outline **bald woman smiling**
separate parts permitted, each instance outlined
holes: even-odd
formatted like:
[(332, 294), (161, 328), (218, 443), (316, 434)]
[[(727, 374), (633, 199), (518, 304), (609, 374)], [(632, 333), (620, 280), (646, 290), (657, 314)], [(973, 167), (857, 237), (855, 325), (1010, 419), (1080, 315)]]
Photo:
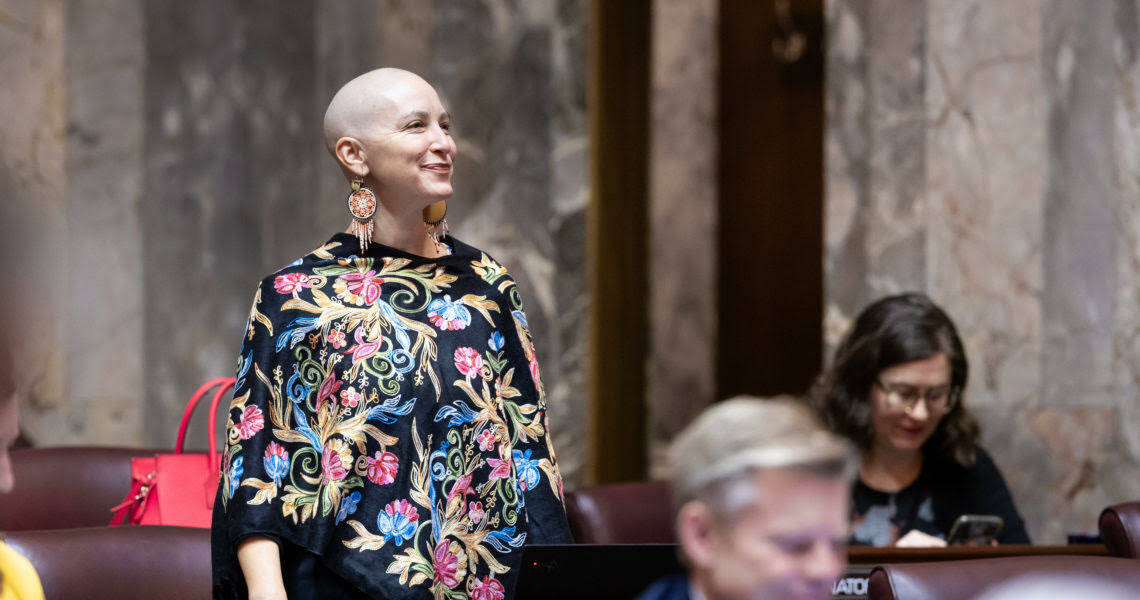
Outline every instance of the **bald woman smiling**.
[(519, 289), (503, 265), (486, 253), (449, 236), (444, 218), (457, 148), (450, 132), (450, 118), (433, 87), (412, 72), (386, 68), (365, 73), (343, 86), (332, 99), (324, 117), (324, 143), (350, 184), (347, 200), (349, 226), (310, 253), (264, 279), (257, 288), (242, 345), (212, 529), (215, 598), (436, 598), (498, 600), (512, 597), (524, 543), (570, 543), (563, 502), (561, 480), (549, 432), (544, 388)]
[[(445, 252), (436, 239), (423, 235), (422, 222), (434, 222), (443, 218), (444, 202), (453, 194), (451, 178), (457, 147), (450, 134), (450, 119), (434, 89), (418, 75), (400, 69), (383, 68), (359, 76), (340, 89), (331, 101), (324, 118), (324, 138), (326, 147), (336, 160), (347, 178), (360, 181), (383, 199), (372, 217), (374, 232), (370, 240), (423, 256), (438, 256)], [(354, 217), (354, 224), (362, 220)]]

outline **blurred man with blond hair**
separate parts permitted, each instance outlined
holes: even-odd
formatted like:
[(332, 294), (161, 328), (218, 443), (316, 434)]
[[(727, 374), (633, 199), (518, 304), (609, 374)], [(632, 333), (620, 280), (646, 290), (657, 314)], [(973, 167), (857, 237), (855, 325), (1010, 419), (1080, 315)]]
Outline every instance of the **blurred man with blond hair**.
[(848, 443), (823, 429), (811, 412), (799, 402), (738, 397), (710, 407), (676, 438), (670, 452), (675, 525), (689, 576), (659, 579), (638, 600), (702, 600), (829, 599), (833, 584), (845, 566), (845, 544), (848, 534), (850, 484), (856, 469), (855, 453)]

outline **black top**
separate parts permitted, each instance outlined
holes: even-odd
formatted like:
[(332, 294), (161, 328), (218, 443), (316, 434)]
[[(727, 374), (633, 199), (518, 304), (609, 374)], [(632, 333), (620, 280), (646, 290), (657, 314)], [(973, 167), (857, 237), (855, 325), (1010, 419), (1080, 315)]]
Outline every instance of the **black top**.
[(212, 528), (214, 598), (241, 598), (247, 594), (234, 549), (244, 537), (268, 536), (280, 544), (287, 592), (290, 598), (512, 598), (524, 544), (571, 542), (562, 499), (562, 483), (548, 432), (545, 394), (518, 287), (502, 265), (478, 249), (447, 237), (453, 254), (438, 258), (420, 257), (375, 243), (362, 253), (355, 238), (341, 232), (319, 248), (263, 280), (256, 293), (243, 341)]
[(636, 600), (691, 600), (691, 585), (688, 578), (683, 575), (668, 575), (657, 580), (637, 597)]
[(963, 514), (995, 515), (1003, 519), (1004, 526), (998, 537), (999, 543), (1022, 544), (1030, 543), (1023, 521), (1016, 509), (1003, 477), (988, 453), (978, 447), (976, 463), (968, 469), (948, 460), (926, 457), (920, 477), (895, 494), (872, 489), (860, 480), (853, 485), (852, 533), (849, 543), (855, 545), (890, 546), (910, 531), (915, 529), (945, 540), (955, 520)]

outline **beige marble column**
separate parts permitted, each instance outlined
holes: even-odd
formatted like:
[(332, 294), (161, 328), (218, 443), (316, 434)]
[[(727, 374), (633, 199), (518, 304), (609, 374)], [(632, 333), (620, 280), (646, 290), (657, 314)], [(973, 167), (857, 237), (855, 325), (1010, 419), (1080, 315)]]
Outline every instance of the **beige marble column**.
[(649, 195), (649, 352), (647, 370), (650, 476), (661, 477), (665, 471), (664, 451), (674, 436), (714, 399), (716, 385), (717, 227), (717, 172), (718, 4), (711, 0), (658, 0), (653, 3)]
[(16, 346), (10, 348), (19, 376), (35, 378), (38, 382), (21, 413), (21, 426), (33, 438), (57, 439), (56, 432), (68, 424), (57, 416), (65, 402), (67, 357), (61, 350), (68, 337), (62, 317), (67, 295), (68, 245), (64, 130), (65, 116), (65, 13), (62, 1), (8, 0), (0, 3), (0, 111), (5, 115), (0, 121), (0, 200), (19, 221), (19, 231), (8, 231), (9, 224), (0, 224), (5, 235), (17, 235), (27, 243), (13, 256), (6, 256), (5, 273), (17, 280), (6, 282), (2, 297), (6, 310), (18, 312), (13, 322)]
[(66, 3), (66, 204), (68, 232), (68, 292), (64, 300), (67, 366), (66, 404), (51, 416), (55, 425), (41, 432), (37, 444), (88, 442), (94, 444), (125, 445), (142, 443), (143, 361), (143, 259), (139, 205), (143, 191), (143, 82), (144, 38), (141, 3), (137, 0), (75, 0)]

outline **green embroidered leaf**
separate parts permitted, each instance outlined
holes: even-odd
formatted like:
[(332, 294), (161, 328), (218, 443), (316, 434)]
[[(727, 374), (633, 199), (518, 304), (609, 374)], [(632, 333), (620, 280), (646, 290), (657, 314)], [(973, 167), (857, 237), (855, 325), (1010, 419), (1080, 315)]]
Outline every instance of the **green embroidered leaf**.
[(318, 267), (313, 269), (314, 273), (327, 277), (332, 277), (358, 271), (355, 267), (336, 265), (338, 266), (332, 266)]

